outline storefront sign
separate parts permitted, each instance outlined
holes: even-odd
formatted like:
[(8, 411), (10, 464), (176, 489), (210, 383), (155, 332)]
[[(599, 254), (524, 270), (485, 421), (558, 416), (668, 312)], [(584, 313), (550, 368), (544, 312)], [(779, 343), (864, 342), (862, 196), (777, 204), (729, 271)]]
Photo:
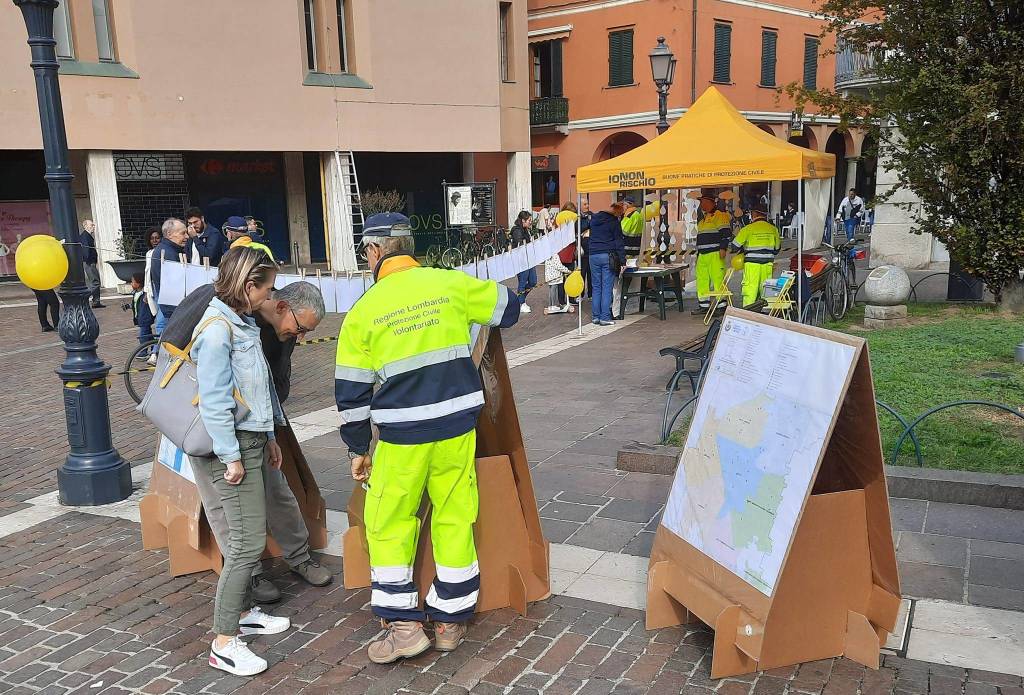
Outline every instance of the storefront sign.
[(558, 155), (552, 155), (540, 155), (532, 157), (532, 171), (536, 172), (541, 171), (558, 171), (559, 167), (558, 160)]
[(52, 233), (49, 209), (49, 203), (45, 201), (26, 201), (22, 202), (0, 202), (0, 275), (13, 275), (15, 271), (15, 252), (18, 244), (27, 237), (38, 234), (48, 234)]
[(263, 176), (276, 175), (278, 171), (277, 162), (272, 159), (239, 160), (211, 157), (200, 162), (198, 169), (204, 175), (214, 177), (226, 175)]
[(114, 167), (116, 179), (120, 181), (158, 181), (185, 180), (183, 155), (174, 153), (113, 153)]

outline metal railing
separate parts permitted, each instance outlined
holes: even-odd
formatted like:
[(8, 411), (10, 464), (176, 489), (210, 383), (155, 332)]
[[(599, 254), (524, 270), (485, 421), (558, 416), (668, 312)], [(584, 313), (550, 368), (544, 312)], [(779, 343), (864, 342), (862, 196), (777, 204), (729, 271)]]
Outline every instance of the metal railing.
[(545, 97), (530, 100), (530, 126), (563, 125), (568, 124), (568, 98), (560, 97)]
[(840, 39), (836, 52), (835, 69), (835, 85), (837, 89), (847, 88), (867, 85), (878, 81), (875, 71), (877, 59), (877, 53), (873, 51), (866, 53), (858, 51)]

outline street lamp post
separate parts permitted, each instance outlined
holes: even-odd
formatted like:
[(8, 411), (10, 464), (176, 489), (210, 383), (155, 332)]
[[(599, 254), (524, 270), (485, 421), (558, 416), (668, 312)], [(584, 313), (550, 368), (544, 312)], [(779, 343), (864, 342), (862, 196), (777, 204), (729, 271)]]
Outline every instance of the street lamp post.
[[(669, 129), (667, 118), (667, 98), (674, 76), (676, 59), (662, 36), (657, 38), (657, 44), (649, 55), (653, 80), (658, 94), (658, 112), (659, 116), (656, 127), (659, 136)], [(660, 251), (664, 252), (671, 243), (671, 239), (668, 233), (668, 212), (663, 189), (659, 189), (659, 223), (658, 246)]]
[(63, 401), (70, 452), (58, 471), (59, 500), (63, 505), (77, 506), (106, 504), (126, 499), (131, 493), (130, 466), (112, 445), (106, 380), (110, 369), (99, 357), (95, 348), (100, 327), (90, 307), (90, 293), (85, 283), (78, 221), (71, 186), (72, 179), (60, 92), (53, 26), (54, 9), (58, 6), (57, 0), (13, 0), (21, 10), (27, 29), (39, 109), (51, 212), (55, 236), (63, 241), (69, 260), (69, 272), (59, 289), (63, 304), (59, 325), (59, 334), (64, 343), (66, 358), (56, 371), (63, 382)]

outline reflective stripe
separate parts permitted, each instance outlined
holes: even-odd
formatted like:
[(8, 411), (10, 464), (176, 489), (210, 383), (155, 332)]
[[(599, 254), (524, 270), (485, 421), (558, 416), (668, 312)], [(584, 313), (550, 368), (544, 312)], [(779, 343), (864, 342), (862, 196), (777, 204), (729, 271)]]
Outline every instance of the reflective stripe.
[(452, 568), (436, 564), (436, 575), (439, 580), (444, 582), (453, 584), (468, 581), (479, 574), (479, 569), (478, 564), (475, 560), (470, 566), (459, 568)]
[(438, 596), (433, 585), (432, 585), (426, 598), (427, 605), (449, 614), (456, 614), (473, 608), (477, 601), (479, 591), (474, 591), (466, 596), (448, 599), (443, 599)]
[(372, 370), (346, 366), (337, 365), (335, 371), (335, 379), (339, 379), (359, 383), (374, 383), (376, 379), (376, 373)]
[(475, 392), (436, 403), (419, 406), (389, 409), (375, 409), (370, 412), (374, 423), (400, 423), (427, 420), (441, 417), (484, 404), (483, 392), (479, 390)]
[(508, 297), (509, 293), (503, 285), (497, 284), (497, 294), (498, 294), (496, 306), (488, 323), (491, 326), (497, 326), (501, 321), (508, 303)]
[(345, 424), (353, 423), (363, 421), (369, 419), (371, 410), (369, 406), (363, 406), (342, 411), (340, 413), (342, 421)]
[(371, 567), (371, 581), (382, 584), (405, 584), (413, 582), (413, 570), (412, 566), (387, 566), (383, 567)]
[(395, 376), (428, 366), (453, 361), (457, 359), (470, 357), (470, 351), (468, 345), (458, 345), (431, 351), (391, 362), (383, 366), (380, 371), (382, 380), (386, 380)]
[(371, 593), (371, 605), (376, 606), (398, 609), (414, 609), (418, 607), (418, 592), (412, 592), (397, 594), (391, 594), (378, 589), (373, 589)]

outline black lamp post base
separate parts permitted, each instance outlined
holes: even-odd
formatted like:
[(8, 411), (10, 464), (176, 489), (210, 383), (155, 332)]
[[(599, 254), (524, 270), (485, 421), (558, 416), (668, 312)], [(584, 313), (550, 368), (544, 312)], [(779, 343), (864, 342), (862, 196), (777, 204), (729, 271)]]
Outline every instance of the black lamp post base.
[(59, 495), (59, 502), (66, 506), (93, 506), (109, 504), (123, 500), (130, 496), (132, 489), (131, 468), (129, 463), (120, 458), (116, 451), (110, 450), (109, 457), (119, 460), (109, 467), (98, 467), (103, 464), (94, 460), (91, 468), (69, 470), (67, 462), (59, 468), (57, 474)]

